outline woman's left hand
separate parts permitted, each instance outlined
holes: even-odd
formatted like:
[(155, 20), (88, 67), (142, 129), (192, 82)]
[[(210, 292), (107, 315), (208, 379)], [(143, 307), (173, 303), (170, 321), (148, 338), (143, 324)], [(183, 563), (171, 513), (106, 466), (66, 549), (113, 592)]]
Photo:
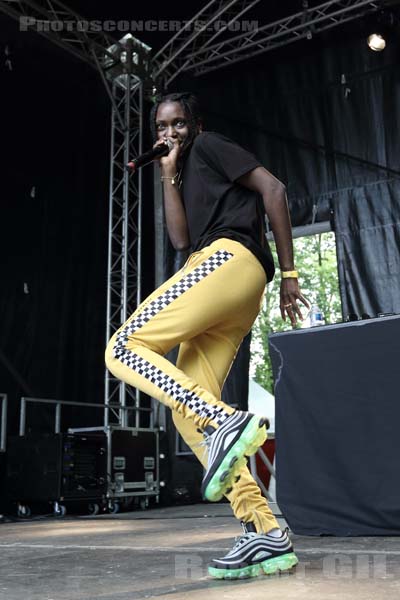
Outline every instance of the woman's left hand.
[(303, 317), (297, 301), (299, 301), (309, 309), (310, 305), (306, 299), (301, 293), (299, 286), (298, 279), (296, 278), (285, 278), (281, 280), (280, 295), (280, 307), (282, 319), (286, 322), (286, 315), (289, 316), (292, 326), (295, 327), (298, 319), (303, 322)]

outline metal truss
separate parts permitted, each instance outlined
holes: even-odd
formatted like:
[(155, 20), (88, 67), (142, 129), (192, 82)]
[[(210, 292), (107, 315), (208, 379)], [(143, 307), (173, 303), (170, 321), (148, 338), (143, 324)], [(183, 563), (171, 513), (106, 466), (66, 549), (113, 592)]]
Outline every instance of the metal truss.
[[(189, 49), (189, 55), (208, 46), (219, 36), (226, 31), (243, 15), (261, 0), (211, 0), (179, 31), (155, 54), (152, 60), (152, 77), (155, 82), (163, 81), (162, 87), (167, 87), (188, 64), (187, 51)], [(217, 26), (223, 20), (224, 26)]]
[[(135, 309), (141, 298), (141, 245), (142, 177), (140, 172), (134, 177), (130, 177), (125, 165), (133, 157), (142, 153), (142, 140), (143, 84), (136, 76), (126, 74), (114, 79), (112, 89), (115, 107), (112, 112), (110, 178), (107, 300), (106, 335), (106, 342)], [(139, 427), (140, 414), (139, 397), (138, 392), (112, 376), (106, 368), (105, 375), (105, 405), (113, 404), (113, 409), (105, 408), (105, 426), (110, 423), (111, 410), (119, 425), (128, 426), (128, 412), (122, 408), (133, 404), (137, 409), (135, 416), (135, 426)]]
[(376, 11), (382, 6), (380, 0), (331, 0), (312, 8), (307, 8), (302, 11), (249, 32), (235, 36), (216, 44), (209, 45), (185, 55), (185, 65), (181, 70), (187, 71), (193, 70), (195, 75), (201, 75), (221, 68), (302, 39), (311, 39), (313, 35)]
[(35, 2), (31, 0), (0, 0), (0, 10), (19, 21), (21, 31), (34, 31), (45, 37), (55, 44), (59, 46), (96, 69), (99, 68), (93, 54), (101, 61), (110, 45), (118, 43), (112, 36), (85, 26), (89, 21), (57, 0), (39, 0)]

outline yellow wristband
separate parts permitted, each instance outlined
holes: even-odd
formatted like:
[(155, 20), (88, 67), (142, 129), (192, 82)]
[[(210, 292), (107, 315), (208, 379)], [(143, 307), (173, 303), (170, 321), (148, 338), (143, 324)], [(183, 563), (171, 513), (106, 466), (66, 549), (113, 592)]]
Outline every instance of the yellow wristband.
[(298, 278), (298, 271), (296, 270), (292, 270), (294, 271), (281, 271), (281, 276), (283, 279), (286, 278)]

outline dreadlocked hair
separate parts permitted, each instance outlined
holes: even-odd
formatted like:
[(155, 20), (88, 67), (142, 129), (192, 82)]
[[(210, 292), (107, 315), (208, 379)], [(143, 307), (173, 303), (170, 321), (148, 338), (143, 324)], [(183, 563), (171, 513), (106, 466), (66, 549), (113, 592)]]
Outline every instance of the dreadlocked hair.
[(180, 93), (174, 93), (156, 96), (155, 102), (151, 110), (150, 117), (150, 126), (153, 139), (155, 141), (157, 140), (156, 121), (157, 112), (160, 104), (167, 102), (178, 102), (181, 106), (184, 112), (188, 127), (189, 132), (187, 137), (182, 145), (180, 155), (183, 158), (186, 152), (190, 147), (197, 133), (197, 127), (201, 124), (202, 120), (198, 99), (195, 95), (189, 92), (184, 92)]

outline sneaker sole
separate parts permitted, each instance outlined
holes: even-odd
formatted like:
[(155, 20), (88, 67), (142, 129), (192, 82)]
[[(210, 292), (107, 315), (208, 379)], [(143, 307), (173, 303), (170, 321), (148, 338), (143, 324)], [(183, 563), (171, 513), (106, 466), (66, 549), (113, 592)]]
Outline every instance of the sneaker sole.
[(209, 501), (216, 502), (220, 500), (233, 487), (237, 480), (239, 473), (246, 465), (246, 457), (253, 455), (257, 451), (259, 447), (263, 445), (267, 438), (266, 425), (269, 420), (254, 415), (245, 428), (237, 441), (228, 452), (207, 485), (204, 491), (204, 498)]
[(213, 567), (209, 567), (208, 570), (209, 575), (218, 579), (242, 579), (260, 576), (260, 574), (271, 575), (289, 572), (291, 570), (297, 565), (299, 561), (294, 553), (290, 553), (267, 560), (255, 565), (251, 565), (238, 569), (222, 569)]

